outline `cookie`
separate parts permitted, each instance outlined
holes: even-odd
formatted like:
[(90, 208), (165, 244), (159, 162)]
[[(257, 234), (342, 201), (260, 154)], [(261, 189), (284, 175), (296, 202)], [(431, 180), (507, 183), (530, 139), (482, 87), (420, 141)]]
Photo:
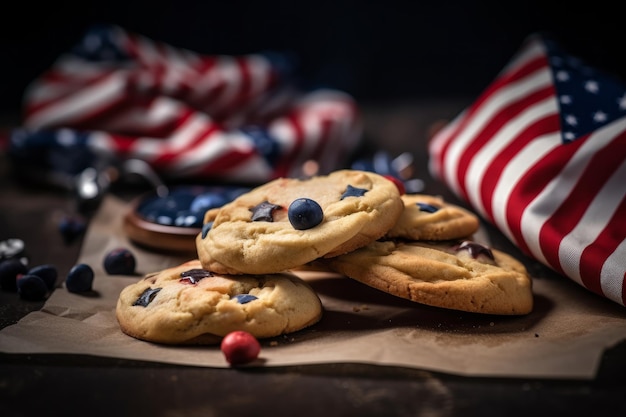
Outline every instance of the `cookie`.
[(177, 266), (147, 275), (142, 279), (126, 287), (121, 291), (116, 308), (116, 316), (122, 331), (135, 338), (156, 343), (180, 345), (199, 344), (215, 344), (220, 342), (223, 336), (235, 330), (244, 330), (261, 339), (294, 332), (310, 326), (319, 321), (323, 313), (322, 304), (314, 290), (304, 281), (290, 273), (230, 276), (217, 274), (204, 270), (198, 260), (193, 260)]
[(404, 204), (404, 211), (392, 229), (386, 234), (386, 238), (399, 238), (411, 240), (451, 240), (469, 237), (477, 231), (480, 225), (479, 218), (471, 212), (463, 208), (445, 201), (441, 197), (422, 194), (406, 194), (401, 197)]
[(502, 315), (522, 315), (531, 312), (533, 307), (532, 286), (531, 280), (523, 264), (507, 254), (470, 241), (465, 241), (457, 244), (443, 243), (438, 245), (414, 242), (377, 241), (353, 252), (335, 258), (315, 261), (337, 272), (387, 293), (423, 304), (449, 309), (478, 313)]
[(391, 229), (403, 211), (403, 204), (398, 190), (393, 182), (376, 173), (354, 170), (340, 170), (327, 175), (311, 177), (307, 179), (281, 178), (262, 185), (240, 196), (205, 218), (205, 226), (196, 239), (198, 255), (203, 267), (216, 272), (234, 274), (242, 273), (253, 274), (273, 273), (291, 269), (321, 257), (331, 257), (343, 254), (363, 246), (381, 237)]

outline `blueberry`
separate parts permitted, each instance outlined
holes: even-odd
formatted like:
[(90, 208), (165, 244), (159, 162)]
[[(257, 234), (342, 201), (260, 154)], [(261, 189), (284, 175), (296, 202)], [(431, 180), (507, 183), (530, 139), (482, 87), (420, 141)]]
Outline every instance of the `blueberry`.
[(204, 213), (194, 212), (190, 210), (183, 210), (178, 212), (173, 220), (173, 225), (177, 227), (201, 228), (204, 216)]
[(17, 279), (16, 284), (18, 295), (23, 299), (33, 301), (37, 301), (44, 300), (49, 289), (43, 279), (36, 275), (26, 274)]
[(35, 275), (41, 278), (44, 282), (49, 290), (54, 290), (55, 286), (57, 280), (58, 274), (57, 268), (53, 265), (49, 264), (39, 265), (32, 268), (28, 271), (28, 275)]
[(88, 264), (76, 264), (69, 272), (66, 278), (65, 284), (67, 291), (75, 293), (79, 293), (91, 291), (94, 278), (94, 271)]
[(9, 259), (0, 262), (0, 285), (3, 290), (8, 291), (17, 291), (17, 286), (16, 281), (19, 275), (26, 274), (28, 270), (27, 266), (23, 264), (20, 260), (16, 259)]
[(80, 218), (69, 216), (65, 216), (58, 222), (58, 229), (62, 236), (66, 245), (72, 242), (78, 237), (85, 233), (86, 227), (86, 222)]
[(111, 275), (132, 275), (135, 273), (136, 263), (135, 257), (131, 251), (125, 248), (118, 248), (109, 252), (105, 257), (103, 265), (106, 272)]
[(322, 208), (316, 201), (306, 198), (300, 198), (293, 201), (290, 205), (288, 211), (288, 218), (293, 227), (298, 230), (304, 230), (312, 228), (321, 223), (324, 217)]

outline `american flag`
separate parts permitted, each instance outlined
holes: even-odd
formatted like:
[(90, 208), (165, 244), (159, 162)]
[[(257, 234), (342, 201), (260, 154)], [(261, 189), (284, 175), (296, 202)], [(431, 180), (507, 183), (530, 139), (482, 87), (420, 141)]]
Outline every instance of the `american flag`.
[(524, 252), (591, 291), (623, 305), (626, 300), (626, 88), (618, 80), (565, 53), (555, 40), (540, 34), (530, 36), (517, 54), (470, 107), (466, 109), (434, 136), (429, 145), (429, 170), (458, 196), (499, 229)]
[(341, 91), (330, 89), (303, 91), (298, 88), (289, 59), (278, 53), (263, 53), (238, 56), (222, 55), (204, 55), (129, 32), (117, 26), (96, 26), (87, 31), (83, 39), (70, 51), (60, 56), (46, 72), (32, 82), (25, 92), (23, 126), (12, 135), (12, 147), (21, 151), (35, 145), (41, 151), (46, 137), (50, 147), (83, 145), (95, 154), (121, 159), (138, 158), (144, 160), (165, 177), (196, 177), (241, 182), (258, 183), (281, 176), (298, 176), (303, 163), (308, 160), (318, 161), (320, 172), (334, 170), (354, 148), (360, 136), (358, 109), (352, 97)]

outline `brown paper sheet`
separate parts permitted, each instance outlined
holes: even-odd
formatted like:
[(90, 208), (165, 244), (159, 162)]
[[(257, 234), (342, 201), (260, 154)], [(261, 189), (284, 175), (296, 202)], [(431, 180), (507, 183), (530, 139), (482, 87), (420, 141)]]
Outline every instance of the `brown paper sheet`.
[[(299, 273), (318, 292), (325, 309), (324, 317), (318, 324), (297, 333), (263, 341), (260, 358), (250, 366), (275, 366), (349, 362), (408, 367), (470, 376), (527, 377), (589, 379), (594, 377), (604, 350), (626, 338), (626, 309), (592, 294), (565, 279), (534, 279), (535, 309), (525, 317), (487, 316), (428, 307), (391, 296), (342, 276), (313, 272)], [(130, 206), (114, 197), (108, 197), (93, 220), (86, 235), (79, 262), (90, 264), (95, 270), (94, 295), (90, 296), (69, 293), (63, 288), (56, 289), (40, 311), (31, 313), (17, 323), (0, 331), (0, 351), (8, 353), (49, 353), (80, 354), (209, 367), (229, 367), (218, 346), (186, 347), (163, 346), (137, 340), (122, 334), (117, 324), (114, 311), (120, 289), (140, 278), (125, 276), (109, 276), (102, 269), (103, 256), (111, 249), (122, 246), (131, 248), (137, 257), (137, 273), (144, 274), (179, 264), (189, 257), (167, 256), (138, 248), (129, 242), (122, 229), (122, 218)]]

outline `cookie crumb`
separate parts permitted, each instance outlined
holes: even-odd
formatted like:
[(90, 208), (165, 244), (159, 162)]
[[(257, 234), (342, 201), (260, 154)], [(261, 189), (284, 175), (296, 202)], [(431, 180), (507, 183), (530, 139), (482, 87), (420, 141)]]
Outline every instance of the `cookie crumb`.
[(366, 305), (360, 305), (362, 306), (357, 306), (353, 307), (353, 312), (360, 312), (362, 310), (367, 310), (370, 308)]
[(273, 347), (278, 346), (278, 342), (274, 340), (270, 342), (269, 345)]

